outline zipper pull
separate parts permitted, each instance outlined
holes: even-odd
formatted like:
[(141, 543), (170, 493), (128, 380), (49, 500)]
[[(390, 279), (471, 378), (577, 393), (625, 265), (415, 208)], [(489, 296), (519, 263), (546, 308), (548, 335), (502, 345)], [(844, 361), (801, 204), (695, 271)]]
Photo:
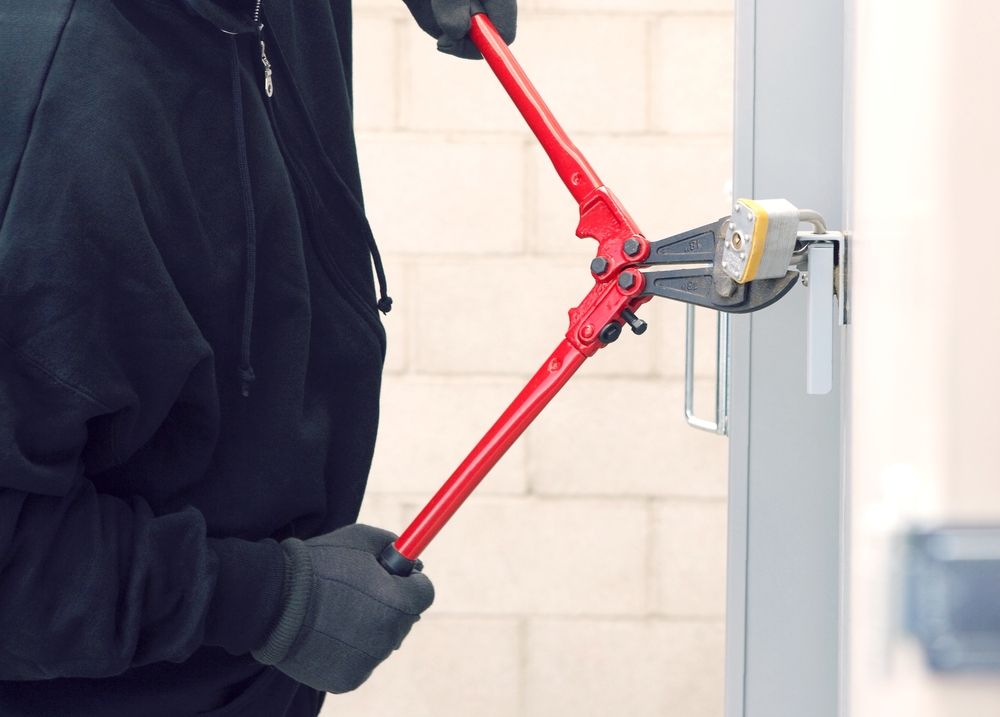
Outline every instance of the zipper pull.
[(260, 56), (262, 64), (264, 68), (264, 87), (267, 97), (272, 97), (273, 93), (272, 66), (267, 56), (265, 43), (261, 36), (259, 39), (260, 49)]

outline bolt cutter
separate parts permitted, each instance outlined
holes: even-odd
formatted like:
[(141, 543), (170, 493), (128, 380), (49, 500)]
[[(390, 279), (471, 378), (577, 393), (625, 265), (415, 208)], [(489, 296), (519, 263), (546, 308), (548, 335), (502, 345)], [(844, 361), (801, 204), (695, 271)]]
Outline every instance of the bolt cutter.
[[(396, 541), (383, 551), (379, 561), (392, 574), (407, 575), (418, 565), (418, 557), (509, 448), (589, 357), (619, 338), (626, 325), (636, 334), (644, 333), (647, 325), (635, 312), (657, 296), (731, 313), (753, 312), (769, 306), (788, 293), (801, 276), (791, 255), (803, 248), (795, 234), (800, 220), (813, 221), (814, 212), (799, 213), (792, 205), (740, 200), (733, 215), (660, 241), (648, 241), (631, 216), (568, 137), (486, 15), (481, 10), (472, 16), (470, 36), (545, 150), (581, 212), (576, 236), (597, 240), (597, 253), (589, 267), (595, 283), (580, 303), (569, 311), (569, 327), (564, 338), (501, 416)], [(663, 265), (677, 268), (645, 271)]]

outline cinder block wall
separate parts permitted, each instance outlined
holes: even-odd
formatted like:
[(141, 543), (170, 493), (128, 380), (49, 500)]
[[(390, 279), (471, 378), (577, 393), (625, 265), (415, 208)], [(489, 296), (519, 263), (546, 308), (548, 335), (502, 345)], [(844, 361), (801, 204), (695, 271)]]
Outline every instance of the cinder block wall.
[[(683, 421), (683, 307), (664, 303), (644, 310), (651, 329), (642, 337), (628, 335), (590, 361), (482, 485), (478, 494), (424, 555), (438, 590), (437, 603), (400, 650), (358, 693), (329, 697), (325, 715), (498, 716), (669, 715), (673, 717), (719, 717), (722, 712), (726, 441), (688, 428)], [(369, 214), (384, 253), (396, 309), (385, 319), (389, 342), (381, 431), (362, 520), (399, 531), (447, 476), (558, 342), (566, 329), (566, 313), (587, 291), (594, 242), (575, 238), (576, 207), (485, 63), (464, 62), (442, 55), (414, 25), (400, 0), (363, 0), (355, 4), (357, 127)], [(516, 53), (570, 134), (653, 240), (726, 214), (731, 160), (732, 13), (729, 0), (522, 0)], [(699, 393), (707, 414), (712, 383), (712, 324), (703, 320), (699, 339)]]

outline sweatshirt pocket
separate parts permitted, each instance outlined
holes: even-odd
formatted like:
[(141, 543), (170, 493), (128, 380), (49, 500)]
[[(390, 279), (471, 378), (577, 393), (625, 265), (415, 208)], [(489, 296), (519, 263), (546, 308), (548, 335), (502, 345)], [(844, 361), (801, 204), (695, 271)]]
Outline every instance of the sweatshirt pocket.
[[(347, 229), (330, 219), (323, 221), (323, 216), (317, 211), (316, 200), (307, 198), (304, 216), (307, 251), (311, 250), (312, 257), (307, 255), (307, 260), (316, 260), (322, 273), (345, 303), (359, 316), (374, 338), (384, 359), (387, 339), (384, 328), (378, 315), (374, 291), (366, 298), (357, 282), (352, 280), (341, 268), (338, 262), (338, 257), (323, 237), (335, 236), (343, 240), (361, 241), (360, 237), (349, 236)], [(371, 262), (366, 249), (364, 255), (366, 262)], [(352, 257), (352, 261), (360, 261), (359, 257)], [(367, 263), (369, 272), (371, 264)]]
[(386, 336), (384, 328), (378, 316), (377, 309), (372, 302), (365, 301), (360, 292), (344, 273), (340, 270), (334, 258), (330, 255), (329, 250), (323, 243), (310, 236), (309, 240), (323, 273), (343, 300), (359, 315), (363, 322), (371, 331), (379, 346), (381, 352), (384, 356), (386, 349)]
[[(363, 243), (363, 237), (355, 235), (370, 231), (367, 220), (347, 198), (339, 195), (336, 187), (331, 187), (328, 196), (333, 200), (339, 202), (339, 206), (331, 208), (320, 198), (320, 190), (310, 178), (303, 166), (283, 148), (283, 154), (292, 184), (295, 188), (299, 217), (304, 237), (304, 249), (307, 253), (307, 260), (317, 262), (323, 274), (335, 290), (370, 330), (384, 358), (386, 350), (386, 334), (378, 314), (374, 290), (366, 298), (357, 282), (352, 280), (340, 267), (339, 258), (323, 237), (335, 236), (345, 241), (357, 241), (359, 246), (350, 248), (357, 254), (345, 260), (352, 262), (363, 261), (371, 272), (371, 255)], [(345, 219), (350, 217), (359, 221), (355, 224)], [(338, 213), (342, 215), (338, 221)]]

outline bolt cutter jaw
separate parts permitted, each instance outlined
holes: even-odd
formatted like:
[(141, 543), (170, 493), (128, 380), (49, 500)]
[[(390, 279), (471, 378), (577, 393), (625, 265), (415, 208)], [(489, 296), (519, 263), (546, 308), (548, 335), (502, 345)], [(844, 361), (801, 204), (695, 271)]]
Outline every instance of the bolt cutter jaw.
[(728, 313), (740, 314), (758, 311), (778, 301), (794, 287), (800, 276), (798, 272), (790, 271), (782, 278), (755, 281), (749, 284), (737, 286), (730, 297), (720, 295), (711, 269), (682, 269), (646, 273), (646, 284), (645, 295), (662, 297)]
[(724, 217), (716, 222), (652, 243), (649, 257), (644, 266), (663, 264), (702, 264), (702, 266), (644, 273), (645, 285), (643, 296), (658, 296), (729, 313), (749, 313), (765, 308), (779, 300), (793, 288), (799, 278), (799, 271), (789, 270), (780, 278), (763, 279), (741, 284), (736, 282), (724, 271), (723, 266), (728, 230), (731, 224), (730, 217)]
[[(760, 310), (776, 302), (793, 288), (799, 277), (798, 271), (790, 270), (782, 277), (737, 283), (723, 270), (727, 233), (732, 221), (730, 217), (650, 243), (611, 191), (601, 185), (581, 203), (581, 221), (577, 231), (578, 236), (594, 238), (598, 243), (597, 257), (590, 263), (595, 286), (579, 305), (570, 311), (570, 325), (565, 338), (587, 357), (619, 338), (623, 324), (629, 324), (638, 335), (647, 327), (634, 313), (655, 296), (730, 313), (747, 313)], [(656, 271), (641, 271), (658, 265), (682, 265), (686, 268)]]

